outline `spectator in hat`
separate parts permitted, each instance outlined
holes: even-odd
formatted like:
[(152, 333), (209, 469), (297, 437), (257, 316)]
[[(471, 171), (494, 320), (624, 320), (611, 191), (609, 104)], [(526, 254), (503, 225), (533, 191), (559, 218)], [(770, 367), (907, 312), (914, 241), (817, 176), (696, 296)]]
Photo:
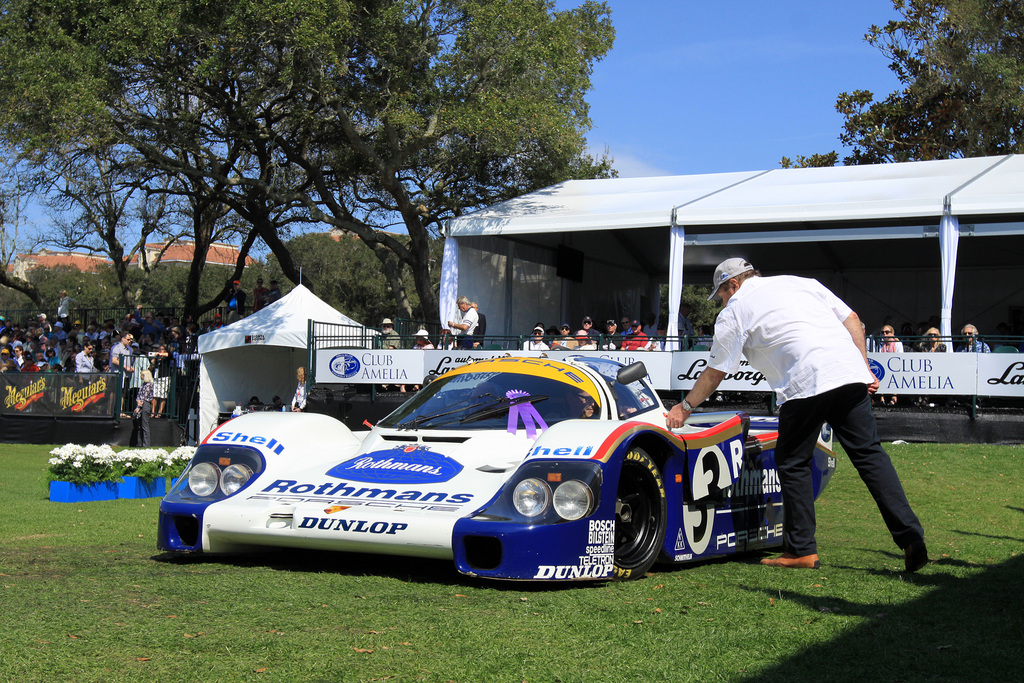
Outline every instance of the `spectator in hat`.
[(635, 319), (630, 322), (629, 331), (623, 340), (621, 349), (624, 351), (630, 351), (647, 350), (650, 342), (649, 337), (643, 332), (641, 320)]
[(532, 331), (531, 338), (524, 342), (522, 350), (545, 351), (550, 350), (550, 347), (544, 341), (544, 337), (545, 331), (543, 325), (536, 325)]
[(394, 330), (393, 321), (389, 318), (384, 318), (381, 323), (381, 348), (399, 349), (401, 345), (401, 336)]
[(568, 323), (562, 323), (559, 328), (559, 332), (550, 345), (551, 350), (571, 350), (577, 348), (578, 342), (575, 336), (571, 334), (571, 329)]
[(30, 352), (25, 356), (23, 364), (18, 368), (22, 372), (38, 372), (49, 367), (41, 352), (38, 352), (34, 355), (38, 355), (39, 359), (38, 361), (35, 360), (35, 356)]
[(614, 319), (608, 319), (605, 323), (605, 331), (606, 337), (600, 346), (600, 350), (608, 350), (615, 351), (618, 347), (617, 343), (621, 343), (621, 337), (617, 334), (618, 330), (618, 325)]
[(229, 324), (245, 316), (245, 308), (246, 294), (242, 288), (239, 280), (234, 280), (231, 284), (228, 292), (224, 300), (227, 306), (227, 322)]
[(584, 330), (586, 331), (587, 335), (594, 338), (596, 344), (599, 340), (601, 332), (594, 327), (593, 319), (589, 316), (584, 316), (581, 323)]
[(783, 502), (783, 555), (761, 560), (761, 564), (775, 567), (817, 569), (820, 565), (816, 543), (813, 457), (822, 424), (827, 422), (869, 490), (896, 545), (903, 550), (906, 570), (913, 573), (929, 563), (922, 526), (909, 504), (898, 475), (880, 442), (870, 397), (880, 386), (870, 367), (860, 318), (847, 304), (816, 280), (791, 276), (764, 277), (743, 258), (729, 258), (717, 266), (712, 282), (712, 299), (721, 299), (725, 306), (716, 319), (714, 341), (707, 365), (681, 403), (670, 408), (665, 425), (672, 430), (683, 426), (695, 407), (710, 396), (728, 374), (736, 372), (744, 360), (761, 373), (781, 400), (775, 456)]
[(432, 350), (436, 347), (430, 342), (429, 334), (424, 328), (417, 331), (415, 336), (414, 349), (423, 350)]
[(588, 334), (586, 330), (581, 329), (577, 331), (576, 336), (577, 343), (576, 350), (582, 351), (597, 350), (598, 346), (595, 340), (595, 338)]

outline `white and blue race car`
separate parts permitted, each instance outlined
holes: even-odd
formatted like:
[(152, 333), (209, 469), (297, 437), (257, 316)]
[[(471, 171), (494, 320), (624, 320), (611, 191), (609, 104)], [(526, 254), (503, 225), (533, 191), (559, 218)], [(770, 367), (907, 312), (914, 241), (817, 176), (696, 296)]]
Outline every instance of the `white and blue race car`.
[[(451, 559), (461, 573), (487, 578), (533, 580), (628, 579), (640, 577), (657, 561), (680, 563), (779, 546), (782, 542), (782, 499), (774, 461), (777, 420), (738, 413), (697, 413), (682, 430), (666, 430), (665, 410), (641, 363), (625, 366), (605, 358), (577, 356), (562, 360), (511, 356), (468, 363), (437, 378), (368, 432), (355, 433), (330, 416), (299, 413), (253, 413), (222, 424), (204, 440), (184, 474), (160, 504), (158, 547), (169, 552), (236, 552), (295, 547)], [(814, 458), (815, 496), (824, 489), (836, 466), (826, 425)]]

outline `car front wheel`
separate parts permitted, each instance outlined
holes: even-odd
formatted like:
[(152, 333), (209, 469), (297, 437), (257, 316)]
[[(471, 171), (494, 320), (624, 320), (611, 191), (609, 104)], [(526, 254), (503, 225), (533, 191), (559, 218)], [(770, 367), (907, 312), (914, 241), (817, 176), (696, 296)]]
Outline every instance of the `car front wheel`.
[(614, 570), (615, 578), (621, 580), (638, 578), (644, 575), (658, 557), (666, 527), (667, 513), (666, 495), (662, 477), (653, 460), (642, 448), (632, 448), (625, 457), (619, 479), (616, 502)]

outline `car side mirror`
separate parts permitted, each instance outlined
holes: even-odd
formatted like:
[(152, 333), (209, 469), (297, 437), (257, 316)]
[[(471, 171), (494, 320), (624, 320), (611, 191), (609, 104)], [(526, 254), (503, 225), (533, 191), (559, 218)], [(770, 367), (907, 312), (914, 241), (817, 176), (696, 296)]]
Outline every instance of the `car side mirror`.
[(627, 366), (620, 368), (616, 377), (616, 381), (620, 384), (626, 385), (644, 378), (648, 375), (645, 365), (642, 361), (638, 361)]

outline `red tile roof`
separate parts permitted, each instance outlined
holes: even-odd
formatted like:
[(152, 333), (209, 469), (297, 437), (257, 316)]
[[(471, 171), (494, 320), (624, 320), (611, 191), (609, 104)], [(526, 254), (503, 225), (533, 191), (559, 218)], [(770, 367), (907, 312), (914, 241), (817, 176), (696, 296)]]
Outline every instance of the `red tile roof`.
[[(8, 267), (8, 272), (24, 279), (28, 270), (38, 267), (47, 267), (70, 266), (84, 272), (106, 264), (110, 264), (110, 260), (103, 256), (64, 251), (52, 251), (44, 248), (35, 253), (19, 254)], [(205, 261), (208, 264), (234, 267), (239, 254), (238, 247), (222, 243), (214, 243), (209, 248)], [(178, 263), (187, 264), (191, 263), (194, 250), (194, 241), (178, 241), (168, 247), (164, 252), (160, 262), (167, 264)], [(166, 243), (146, 243), (147, 258), (156, 259)], [(138, 268), (140, 256), (136, 255), (131, 259), (130, 266)], [(255, 258), (246, 256), (246, 267), (255, 263)]]

